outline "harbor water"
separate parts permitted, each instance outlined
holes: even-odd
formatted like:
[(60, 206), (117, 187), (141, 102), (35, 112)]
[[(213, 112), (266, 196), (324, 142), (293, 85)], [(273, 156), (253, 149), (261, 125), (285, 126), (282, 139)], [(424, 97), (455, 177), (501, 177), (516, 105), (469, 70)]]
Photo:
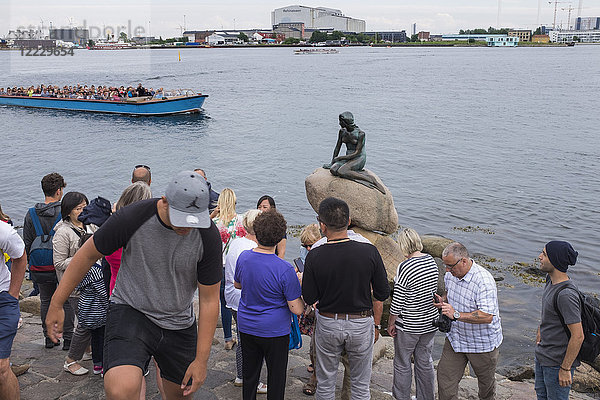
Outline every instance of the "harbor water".
[[(216, 191), (231, 186), (238, 196), (238, 213), (254, 207), (262, 194), (271, 194), (290, 225), (313, 224), (316, 215), (305, 198), (304, 178), (331, 158), (336, 139), (338, 113), (351, 111), (367, 138), (367, 167), (380, 176), (393, 195), (401, 226), (411, 226), (423, 235), (429, 233), (457, 239), (489, 266), (498, 281), (499, 300), (505, 340), (501, 348), (500, 368), (532, 363), (535, 333), (540, 316), (541, 282), (518, 272), (536, 259), (547, 240), (569, 240), (579, 252), (578, 263), (568, 272), (583, 291), (600, 292), (599, 244), (600, 150), (598, 101), (600, 46), (577, 46), (568, 48), (341, 48), (339, 54), (295, 55), (292, 48), (190, 49), (103, 51), (78, 50), (73, 57), (26, 57), (17, 52), (0, 52), (0, 87), (48, 84), (127, 85), (160, 88), (190, 88), (208, 94), (204, 114), (157, 118), (138, 118), (57, 111), (0, 107), (2, 154), (0, 161), (0, 204), (19, 226), (28, 208), (41, 199), (40, 178), (53, 170), (65, 176), (68, 190), (81, 191), (91, 198), (99, 195), (115, 201), (129, 181), (133, 165), (144, 164), (152, 167), (152, 190), (161, 196), (171, 176), (183, 169), (204, 168)], [(299, 253), (299, 241), (290, 235), (286, 259), (291, 260)]]

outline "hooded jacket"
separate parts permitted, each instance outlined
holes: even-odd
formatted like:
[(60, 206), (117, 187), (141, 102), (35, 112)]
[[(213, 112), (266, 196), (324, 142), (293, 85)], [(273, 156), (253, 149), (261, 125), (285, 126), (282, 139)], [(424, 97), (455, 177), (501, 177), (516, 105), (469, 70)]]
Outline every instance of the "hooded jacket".
[[(42, 203), (37, 203), (34, 207), (39, 218), (42, 228), (45, 233), (49, 233), (59, 214), (61, 209), (61, 201), (56, 201), (48, 204)], [(36, 236), (35, 229), (28, 210), (24, 218), (23, 234), (23, 238), (25, 245), (25, 251), (29, 259), (31, 246)]]

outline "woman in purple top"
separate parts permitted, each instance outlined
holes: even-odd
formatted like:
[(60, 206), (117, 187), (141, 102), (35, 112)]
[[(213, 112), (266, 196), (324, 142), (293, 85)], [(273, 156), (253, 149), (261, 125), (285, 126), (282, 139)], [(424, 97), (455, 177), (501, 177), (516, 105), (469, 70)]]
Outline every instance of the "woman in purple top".
[(259, 247), (242, 252), (237, 261), (234, 279), (234, 286), (242, 291), (238, 309), (238, 329), (240, 333), (243, 359), (243, 400), (255, 400), (263, 358), (267, 361), (267, 400), (284, 399), (288, 356), (288, 350), (291, 321), (291, 312), (299, 316), (303, 311), (304, 305), (301, 299), (301, 287), (293, 266), (275, 255), (275, 248), (286, 232), (286, 222), (283, 216), (273, 210), (257, 215), (253, 226)]

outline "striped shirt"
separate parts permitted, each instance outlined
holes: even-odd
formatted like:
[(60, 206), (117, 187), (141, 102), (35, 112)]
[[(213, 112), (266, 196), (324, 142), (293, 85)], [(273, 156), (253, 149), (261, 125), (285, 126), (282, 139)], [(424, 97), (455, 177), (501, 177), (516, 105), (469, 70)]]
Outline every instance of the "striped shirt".
[(453, 321), (451, 330), (447, 335), (454, 351), (462, 353), (482, 353), (492, 351), (500, 345), (503, 339), (497, 297), (497, 290), (495, 280), (489, 272), (471, 260), (472, 266), (465, 276), (461, 279), (454, 276), (448, 271), (445, 275), (445, 284), (448, 295), (448, 303), (452, 305), (457, 312), (466, 313), (479, 310), (494, 316), (490, 324), (475, 324), (458, 321)]
[(396, 324), (397, 329), (413, 334), (423, 334), (433, 332), (438, 329), (432, 325), (432, 320), (440, 315), (433, 303), (433, 293), (437, 290), (438, 274), (438, 268), (433, 258), (429, 255), (409, 258), (399, 265), (394, 287), (394, 291), (389, 314), (397, 315)]

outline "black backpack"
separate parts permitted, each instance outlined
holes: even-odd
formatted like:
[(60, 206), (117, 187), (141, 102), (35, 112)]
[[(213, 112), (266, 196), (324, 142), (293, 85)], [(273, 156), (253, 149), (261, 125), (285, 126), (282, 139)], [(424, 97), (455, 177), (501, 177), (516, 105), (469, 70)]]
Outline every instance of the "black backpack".
[(584, 336), (584, 340), (579, 353), (577, 359), (583, 361), (592, 362), (597, 358), (600, 353), (600, 301), (591, 295), (583, 294), (573, 285), (565, 285), (557, 290), (553, 299), (553, 304), (567, 335), (570, 339), (570, 332), (558, 308), (558, 294), (563, 290), (568, 287), (577, 291), (580, 301), (581, 315), (581, 319)]

